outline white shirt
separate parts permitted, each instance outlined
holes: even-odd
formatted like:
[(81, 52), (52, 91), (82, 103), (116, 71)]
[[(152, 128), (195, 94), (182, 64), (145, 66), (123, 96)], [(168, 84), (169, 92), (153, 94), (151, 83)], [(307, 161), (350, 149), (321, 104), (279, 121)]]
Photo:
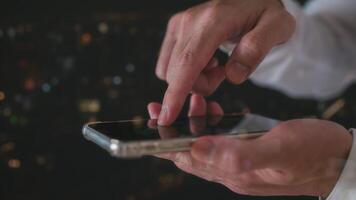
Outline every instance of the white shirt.
[[(278, 46), (271, 50), (267, 56), (250, 78), (256, 84), (261, 86), (279, 90), (292, 97), (297, 98), (312, 98), (322, 100), (328, 99), (336, 96), (340, 94), (351, 84), (356, 80), (356, 0), (316, 0), (312, 1), (303, 9), (295, 2), (291, 0), (282, 0), (287, 10), (295, 17), (297, 24), (296, 31), (290, 40), (286, 43)], [(345, 167), (335, 187), (327, 199), (328, 200), (352, 200), (356, 199), (356, 131), (353, 130), (354, 142)], [(231, 43), (225, 43), (220, 47), (224, 50), (231, 53), (235, 45)]]

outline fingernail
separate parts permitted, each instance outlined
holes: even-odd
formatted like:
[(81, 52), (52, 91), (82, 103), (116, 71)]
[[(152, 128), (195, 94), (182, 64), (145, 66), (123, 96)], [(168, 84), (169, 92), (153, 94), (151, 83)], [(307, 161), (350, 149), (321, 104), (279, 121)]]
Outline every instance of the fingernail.
[(249, 67), (244, 66), (239, 63), (234, 63), (233, 68), (234, 73), (236, 76), (236, 80), (232, 80), (236, 83), (241, 83), (245, 81), (248, 77), (250, 73), (250, 71)]
[(152, 119), (157, 119), (157, 117), (156, 113), (154, 113), (150, 110), (148, 110), (148, 112), (151, 120)]
[(167, 124), (166, 123), (168, 116), (168, 107), (166, 106), (162, 106), (160, 114), (158, 120), (158, 124), (163, 126)]
[(210, 162), (211, 160), (213, 150), (214, 146), (214, 145), (211, 141), (207, 140), (198, 140), (194, 145), (194, 153), (198, 159), (203, 160), (206, 162)]

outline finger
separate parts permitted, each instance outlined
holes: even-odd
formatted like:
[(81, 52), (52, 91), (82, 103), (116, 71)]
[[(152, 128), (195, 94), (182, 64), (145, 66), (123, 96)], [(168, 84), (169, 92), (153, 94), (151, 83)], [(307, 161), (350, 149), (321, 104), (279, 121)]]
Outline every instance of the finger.
[(204, 97), (201, 96), (197, 94), (192, 94), (191, 96), (190, 105), (189, 109), (188, 116), (192, 118), (189, 119), (189, 125), (191, 133), (196, 136), (200, 134), (202, 130), (206, 127), (206, 121), (204, 116), (206, 115), (207, 111), (207, 105), (205, 100)]
[(224, 114), (224, 112), (220, 105), (216, 102), (214, 101), (210, 101), (212, 102), (208, 102), (207, 107), (207, 109), (208, 115), (221, 116), (225, 115)]
[(208, 124), (211, 126), (215, 126), (220, 122), (223, 117), (224, 113), (222, 108), (221, 107), (217, 102), (213, 101), (209, 102), (208, 103), (208, 117)]
[(196, 116), (205, 116), (207, 112), (207, 104), (204, 98), (200, 95), (196, 94), (192, 94), (190, 100), (190, 105), (189, 109), (188, 114), (189, 117)]
[(171, 54), (176, 42), (176, 34), (177, 26), (178, 26), (181, 14), (179, 13), (177, 14), (171, 18), (168, 24), (166, 33), (160, 50), (159, 56), (156, 67), (156, 76), (162, 80), (166, 80), (166, 74), (168, 66), (169, 61), (171, 56)]
[(148, 112), (151, 119), (157, 119), (161, 110), (161, 104), (156, 102), (152, 102), (148, 104), (147, 107)]
[(155, 119), (149, 119), (147, 122), (147, 127), (152, 128), (150, 129), (154, 129), (157, 128), (158, 124), (157, 125), (157, 120)]
[[(276, 20), (277, 17), (280, 18), (280, 13), (272, 12), (265, 12), (256, 26), (249, 32), (242, 37), (241, 40), (235, 48), (229, 60), (226, 65), (226, 78), (231, 82), (235, 84), (239, 84), (246, 80), (249, 76), (256, 68), (271, 49), (276, 45), (285, 42), (292, 34), (294, 30), (294, 24), (288, 23), (281, 23), (280, 19)], [(293, 17), (291, 17), (286, 11), (285, 16), (286, 19), (281, 20), (294, 21), (289, 19)]]
[(192, 89), (194, 93), (200, 94), (204, 96), (208, 96), (212, 94), (218, 87), (225, 78), (225, 72), (224, 68), (220, 67), (211, 67), (203, 70), (205, 71), (201, 73), (197, 79)]
[[(169, 125), (175, 120), (181, 110), (185, 100), (192, 88), (200, 73), (212, 57), (215, 51), (218, 47), (223, 38), (217, 34), (212, 35), (212, 31), (208, 32), (198, 31), (192, 35), (188, 36), (188, 39), (178, 39), (175, 47), (172, 53), (167, 74), (167, 81), (169, 84), (163, 100), (163, 105), (159, 120), (159, 125)], [(216, 30), (209, 28), (208, 26), (207, 30)]]
[[(157, 126), (157, 120), (149, 120), (147, 125), (151, 128), (158, 127), (157, 128), (160, 135), (162, 139), (165, 139), (177, 137), (178, 135), (177, 130), (172, 127), (165, 127)], [(155, 102), (151, 102), (153, 103), (148, 104), (147, 108), (151, 119), (157, 119), (158, 116), (161, 110), (161, 104)]]
[(242, 140), (232, 139), (221, 136), (219, 137), (206, 137), (198, 139), (193, 145), (191, 152), (194, 158), (204, 163), (212, 165), (219, 169), (231, 174), (239, 174), (258, 169), (278, 167), (278, 163), (282, 162), (279, 157), (281, 144), (279, 140), (274, 140), (261, 142), (257, 139), (251, 140)]
[(198, 117), (193, 117), (189, 118), (189, 125), (190, 131), (194, 136), (198, 136), (204, 133), (203, 131), (205, 130), (206, 126), (206, 116), (202, 116)]

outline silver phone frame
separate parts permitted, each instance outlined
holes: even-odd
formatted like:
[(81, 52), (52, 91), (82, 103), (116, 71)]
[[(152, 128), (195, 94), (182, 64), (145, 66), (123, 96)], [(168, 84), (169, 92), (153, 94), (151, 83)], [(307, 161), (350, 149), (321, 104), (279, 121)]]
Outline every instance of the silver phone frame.
[[(92, 122), (84, 125), (82, 132), (85, 138), (95, 143), (110, 153), (112, 156), (120, 158), (134, 158), (141, 157), (147, 155), (151, 155), (164, 153), (173, 152), (189, 151), (193, 143), (198, 138), (176, 138), (164, 140), (157, 140), (135, 141), (125, 142), (115, 139), (113, 139), (101, 133), (90, 127), (91, 125), (101, 123), (111, 123), (109, 122)], [(241, 139), (250, 139), (262, 136), (265, 132), (247, 133), (240, 132), (234, 133), (219, 134), (230, 138)], [(131, 122), (136, 120), (123, 120), (121, 121), (110, 121), (113, 122)]]

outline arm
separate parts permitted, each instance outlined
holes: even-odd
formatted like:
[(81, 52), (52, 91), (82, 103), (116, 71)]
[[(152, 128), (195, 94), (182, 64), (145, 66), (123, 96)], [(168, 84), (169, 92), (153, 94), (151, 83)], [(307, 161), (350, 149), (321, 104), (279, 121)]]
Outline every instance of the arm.
[[(275, 47), (268, 55), (252, 75), (251, 79), (254, 83), (280, 90), (292, 97), (302, 97), (322, 99), (327, 99), (338, 95), (352, 83), (356, 80), (356, 25), (353, 20), (356, 19), (356, 1), (348, 0), (331, 1), (329, 0), (316, 0), (309, 4), (304, 11), (294, 2), (290, 0), (284, 0), (283, 2), (286, 8), (295, 18), (297, 23), (295, 32), (291, 39), (286, 43)], [(228, 52), (232, 49), (234, 45), (225, 43), (223, 49)]]

